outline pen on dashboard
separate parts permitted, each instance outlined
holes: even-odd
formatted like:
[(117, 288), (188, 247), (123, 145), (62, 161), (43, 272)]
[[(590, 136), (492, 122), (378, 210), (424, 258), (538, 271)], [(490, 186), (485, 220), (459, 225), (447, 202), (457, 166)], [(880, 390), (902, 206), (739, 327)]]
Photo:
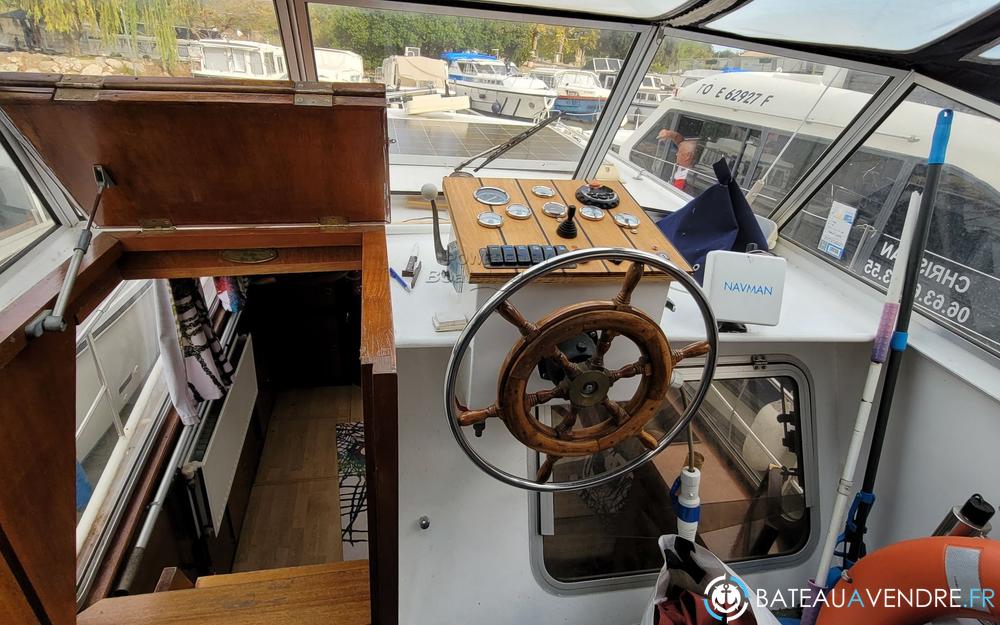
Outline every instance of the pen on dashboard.
[(407, 292), (411, 290), (409, 286), (403, 279), (394, 269), (390, 267), (389, 270), (390, 277), (394, 280)]

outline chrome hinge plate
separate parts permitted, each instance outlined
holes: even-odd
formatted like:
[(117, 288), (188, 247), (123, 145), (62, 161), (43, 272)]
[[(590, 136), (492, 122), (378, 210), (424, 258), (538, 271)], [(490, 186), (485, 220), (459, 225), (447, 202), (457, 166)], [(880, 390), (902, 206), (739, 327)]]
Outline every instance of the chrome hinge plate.
[(54, 101), (97, 101), (100, 95), (100, 91), (103, 86), (104, 80), (103, 76), (83, 75), (63, 76), (56, 84), (56, 89), (53, 96)]
[(152, 218), (148, 219), (139, 219), (140, 232), (160, 232), (175, 231), (176, 228), (170, 219), (162, 218)]
[(332, 85), (328, 83), (299, 81), (294, 84), (295, 93), (293, 100), (295, 105), (307, 106), (332, 107), (334, 102), (333, 89)]
[(333, 94), (328, 94), (295, 93), (294, 98), (294, 104), (301, 106), (308, 106), (329, 107), (333, 107)]

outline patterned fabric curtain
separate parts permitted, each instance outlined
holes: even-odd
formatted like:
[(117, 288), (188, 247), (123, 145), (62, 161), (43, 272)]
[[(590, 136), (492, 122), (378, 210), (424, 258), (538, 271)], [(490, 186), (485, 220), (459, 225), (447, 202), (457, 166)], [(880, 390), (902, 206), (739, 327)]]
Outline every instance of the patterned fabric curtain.
[(221, 398), (231, 384), (233, 369), (223, 353), (223, 349), (213, 330), (203, 295), (197, 279), (156, 280), (157, 320), (161, 352), (168, 389), (173, 403), (183, 423), (188, 426), (198, 423), (198, 406), (202, 401)]

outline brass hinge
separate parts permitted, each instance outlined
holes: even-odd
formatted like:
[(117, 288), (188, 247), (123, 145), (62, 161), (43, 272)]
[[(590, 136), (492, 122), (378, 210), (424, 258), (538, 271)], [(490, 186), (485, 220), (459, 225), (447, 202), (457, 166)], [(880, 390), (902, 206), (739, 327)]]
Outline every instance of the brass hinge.
[(56, 89), (53, 96), (53, 101), (95, 101), (99, 99), (100, 91), (103, 86), (104, 80), (103, 76), (83, 75), (74, 75), (70, 76), (63, 76), (56, 84)]
[(294, 99), (294, 105), (308, 106), (333, 107), (333, 90), (332, 85), (314, 82), (296, 82), (294, 85), (295, 90)]
[(335, 229), (351, 224), (348, 218), (340, 216), (325, 216), (319, 218), (318, 222), (321, 230), (326, 230)]
[(176, 228), (169, 218), (151, 218), (149, 219), (139, 219), (140, 232), (158, 232), (175, 231)]

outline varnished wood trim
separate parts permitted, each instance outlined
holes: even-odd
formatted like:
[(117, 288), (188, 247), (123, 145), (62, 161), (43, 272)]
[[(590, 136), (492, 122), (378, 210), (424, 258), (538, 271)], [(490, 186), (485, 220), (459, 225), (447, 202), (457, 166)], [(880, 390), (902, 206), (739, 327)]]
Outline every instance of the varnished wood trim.
[(331, 231), (325, 231), (315, 227), (212, 229), (197, 229), (166, 232), (117, 232), (112, 235), (121, 241), (124, 252), (147, 252), (158, 251), (240, 249), (263, 247), (276, 248), (296, 247), (357, 246), (362, 244), (363, 233), (367, 230), (380, 229), (381, 226), (359, 226), (347, 226)]
[(396, 372), (396, 362), (389, 277), (389, 268), (384, 227), (379, 229), (365, 232), (363, 239), (362, 282), (361, 343), (360, 351), (362, 364), (372, 364), (374, 375)]
[(200, 577), (196, 580), (195, 588), (210, 588), (243, 584), (270, 580), (306, 577), (344, 571), (363, 571), (366, 576), (368, 574), (369, 564), (367, 560), (348, 561), (258, 570), (239, 573), (209, 575)]
[[(0, 311), (0, 367), (4, 366), (23, 350), (28, 340), (23, 328), (41, 312), (52, 305), (62, 286), (69, 263), (69, 259), (20, 296), (10, 305)], [(73, 320), (76, 313), (74, 302), (108, 271), (112, 269), (122, 253), (121, 244), (113, 237), (101, 234), (94, 238), (90, 249), (82, 262), (66, 317)]]
[(122, 276), (126, 279), (153, 278), (174, 278), (216, 276), (239, 276), (284, 273), (296, 273), (358, 270), (361, 266), (361, 247), (338, 246), (334, 247), (290, 248), (281, 249), (274, 260), (258, 264), (243, 264), (225, 260), (220, 255), (220, 250), (172, 251), (133, 253), (126, 253), (119, 264)]
[(369, 623), (371, 607), (367, 581), (368, 577), (364, 568), (355, 568), (318, 575), (280, 579), (270, 579), (243, 584), (144, 594), (102, 600), (79, 615), (77, 622), (81, 625), (258, 625), (263, 623), (309, 625), (365, 625)]
[(153, 592), (165, 592), (179, 590), (190, 589), (195, 587), (194, 583), (177, 567), (165, 567), (161, 573)]
[(397, 377), (395, 373), (374, 373), (374, 364), (362, 364), (362, 395), (364, 419), (368, 513), (368, 522), (370, 530), (369, 556), (371, 569), (372, 624), (377, 625), (397, 625), (399, 600), (398, 457), (398, 397)]
[(362, 276), (362, 333), (361, 337), (362, 395), (364, 419), (368, 494), (368, 519), (371, 539), (369, 549), (371, 571), (372, 623), (379, 625), (396, 625), (398, 621), (399, 572), (398, 499), (398, 414), (396, 365), (387, 248), (384, 229), (364, 233)]

